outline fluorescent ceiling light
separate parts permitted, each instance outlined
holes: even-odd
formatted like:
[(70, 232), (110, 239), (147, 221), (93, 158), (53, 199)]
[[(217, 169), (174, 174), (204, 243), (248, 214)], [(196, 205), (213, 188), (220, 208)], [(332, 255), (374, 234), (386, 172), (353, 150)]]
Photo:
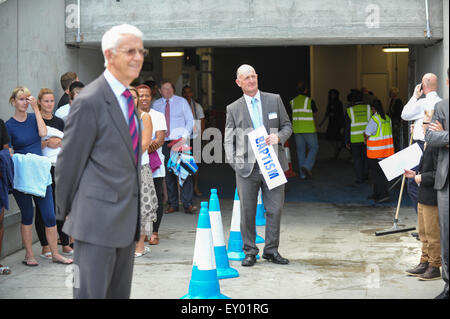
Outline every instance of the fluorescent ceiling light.
[(383, 47), (382, 50), (383, 52), (390, 53), (407, 52), (409, 52), (409, 48), (407, 47)]
[(180, 51), (176, 51), (172, 52), (163, 52), (161, 53), (161, 57), (180, 57), (184, 55), (184, 52)]

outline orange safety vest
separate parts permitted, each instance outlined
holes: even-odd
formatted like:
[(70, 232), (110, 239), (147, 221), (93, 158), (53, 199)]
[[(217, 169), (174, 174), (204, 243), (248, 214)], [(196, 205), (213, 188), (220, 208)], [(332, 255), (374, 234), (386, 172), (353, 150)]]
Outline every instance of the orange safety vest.
[(376, 134), (369, 137), (367, 141), (367, 157), (372, 159), (385, 158), (389, 157), (395, 153), (394, 148), (392, 132), (392, 128), (391, 119), (386, 114), (384, 121), (378, 113), (374, 115), (373, 114), (372, 119), (377, 123), (377, 130)]

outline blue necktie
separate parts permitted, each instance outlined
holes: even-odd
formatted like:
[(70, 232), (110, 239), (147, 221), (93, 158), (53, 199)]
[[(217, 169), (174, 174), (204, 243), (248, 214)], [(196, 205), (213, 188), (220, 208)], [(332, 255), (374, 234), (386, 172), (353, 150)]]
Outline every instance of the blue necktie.
[(258, 108), (257, 99), (256, 98), (252, 98), (251, 102), (252, 104), (252, 112), (251, 117), (253, 125), (253, 126), (255, 129), (261, 126), (260, 117)]

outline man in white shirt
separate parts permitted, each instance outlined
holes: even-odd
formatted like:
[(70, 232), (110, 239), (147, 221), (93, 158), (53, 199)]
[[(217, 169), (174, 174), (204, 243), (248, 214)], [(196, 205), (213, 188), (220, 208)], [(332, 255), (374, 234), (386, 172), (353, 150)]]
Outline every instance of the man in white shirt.
[[(413, 143), (417, 142), (423, 151), (424, 141), (424, 135), (422, 125), (425, 110), (434, 109), (435, 104), (443, 100), (437, 95), (438, 80), (436, 74), (428, 73), (423, 76), (421, 84), (418, 84), (415, 88), (413, 96), (404, 107), (401, 116), (402, 119), (406, 121), (414, 121), (413, 126)], [(417, 204), (418, 186), (414, 181), (414, 179), (408, 179), (407, 183), (408, 187), (408, 194), (413, 203), (414, 208), (417, 214)], [(411, 170), (417, 171), (417, 166)], [(424, 93), (425, 97), (421, 98)]]

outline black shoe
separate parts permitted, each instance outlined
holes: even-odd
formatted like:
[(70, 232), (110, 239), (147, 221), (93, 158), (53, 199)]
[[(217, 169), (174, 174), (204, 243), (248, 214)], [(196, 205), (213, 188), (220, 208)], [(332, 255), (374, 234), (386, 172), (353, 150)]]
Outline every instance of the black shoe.
[(424, 273), (427, 269), (429, 265), (428, 261), (423, 263), (419, 263), (415, 268), (404, 271), (409, 275), (414, 276), (418, 276)]
[(185, 213), (188, 214), (195, 214), (197, 207), (195, 206), (190, 205), (189, 207), (185, 207), (184, 210)]
[(282, 256), (278, 253), (273, 253), (275, 254), (263, 254), (262, 258), (266, 259), (274, 263), (279, 264), (288, 264), (289, 262), (289, 260), (285, 258), (281, 257)]
[(448, 289), (447, 291), (443, 290), (445, 291), (442, 291), (439, 295), (434, 298), (435, 299), (449, 299), (449, 293)]
[(389, 196), (384, 196), (386, 197), (383, 197), (375, 201), (377, 203), (381, 203), (386, 202), (390, 200)]
[(256, 262), (256, 256), (254, 255), (249, 255), (251, 254), (247, 255), (246, 255), (245, 259), (242, 262), (242, 266), (248, 267), (253, 266)]
[(412, 231), (411, 236), (416, 238), (416, 239), (420, 241), (420, 240), (418, 232), (413, 232)]
[(310, 170), (305, 167), (301, 167), (302, 172), (303, 172), (308, 179), (312, 179), (312, 174)]

